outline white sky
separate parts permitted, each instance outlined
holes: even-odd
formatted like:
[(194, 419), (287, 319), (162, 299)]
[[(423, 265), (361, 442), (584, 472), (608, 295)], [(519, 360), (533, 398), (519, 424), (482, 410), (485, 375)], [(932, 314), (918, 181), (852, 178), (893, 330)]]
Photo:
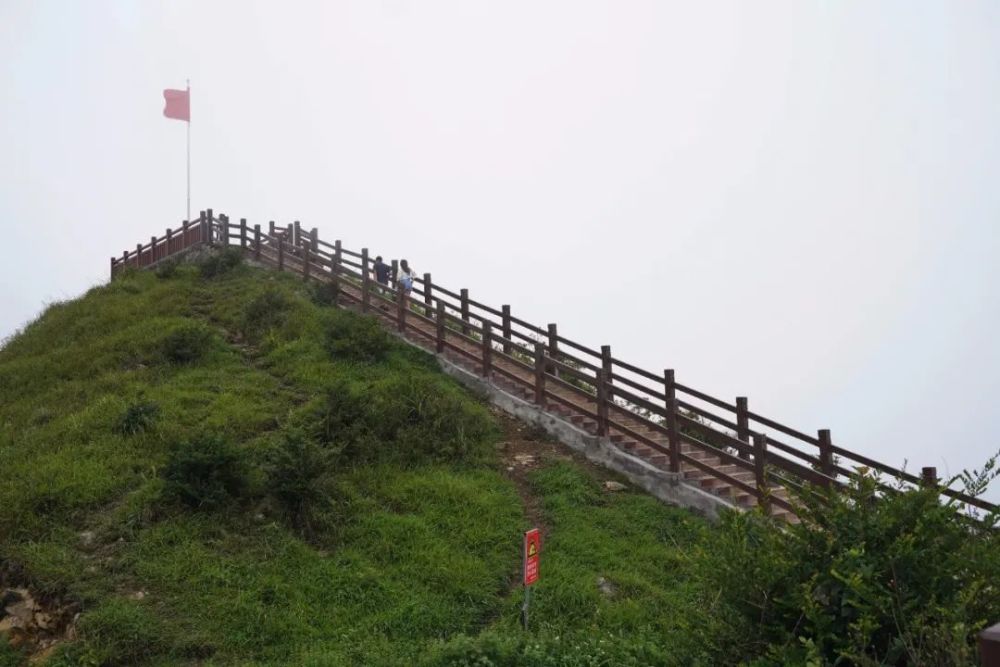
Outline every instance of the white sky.
[(472, 2), (67, 2), (2, 0), (0, 9), (0, 337), (11, 334), (50, 301), (74, 297), (107, 277), (109, 257), (179, 223), (184, 215), (184, 123), (163, 118), (161, 89), (192, 82), (193, 210), (207, 207), (255, 222), (300, 220), (328, 239), (398, 257), (489, 304), (511, 303), (515, 314), (594, 346), (610, 342), (615, 355), (651, 369), (675, 367), (679, 381), (723, 397), (748, 394), (751, 408), (809, 432), (829, 426), (837, 443), (896, 465), (936, 465), (942, 473), (980, 464), (1000, 447), (1000, 345), (1000, 269), (1000, 2), (961, 2)]

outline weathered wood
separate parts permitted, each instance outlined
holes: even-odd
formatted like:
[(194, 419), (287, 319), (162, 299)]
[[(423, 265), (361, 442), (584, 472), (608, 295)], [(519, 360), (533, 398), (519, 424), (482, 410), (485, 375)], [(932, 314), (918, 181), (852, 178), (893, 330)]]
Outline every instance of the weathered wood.
[(278, 270), (283, 272), (284, 266), (285, 240), (281, 235), (278, 238)]
[[(549, 323), (547, 326), (548, 340), (548, 356), (552, 359), (558, 359), (558, 333), (557, 324), (553, 323)], [(552, 373), (556, 378), (560, 377), (559, 370), (554, 366), (550, 365), (547, 372)]]
[(535, 388), (535, 403), (540, 406), (545, 407), (545, 349), (543, 343), (536, 343), (534, 350)]
[(431, 273), (423, 273), (423, 294), (425, 306), (424, 311), (426, 317), (431, 318), (433, 314), (432, 285), (432, 278)]
[(608, 435), (608, 414), (609, 410), (608, 399), (608, 376), (605, 371), (599, 369), (596, 374), (597, 407), (598, 419), (597, 428), (599, 436), (603, 437)]
[(468, 289), (463, 287), (460, 291), (460, 306), (461, 318), (463, 322), (462, 331), (463, 335), (469, 335), (470, 328), (464, 324), (469, 322), (469, 304)]
[(300, 223), (297, 219), (293, 223), (292, 231), (291, 244), (296, 250), (300, 247), (301, 243), (301, 230)]
[(765, 514), (770, 514), (770, 494), (766, 479), (766, 465), (767, 439), (765, 434), (761, 433), (757, 433), (753, 435), (754, 453), (754, 464), (755, 484), (757, 492), (758, 503)]
[(921, 485), (927, 488), (937, 487), (938, 483), (938, 479), (936, 467), (923, 467), (921, 471)]
[(170, 256), (173, 251), (173, 242), (172, 244), (173, 237), (173, 231), (167, 227), (165, 236), (166, 250), (166, 256)]
[(666, 423), (668, 434), (669, 449), (671, 453), (669, 466), (670, 472), (680, 473), (680, 455), (681, 451), (679, 430), (677, 424), (677, 406), (675, 374), (673, 369), (665, 369), (664, 374), (664, 405), (666, 413)]
[[(749, 414), (747, 397), (736, 397), (736, 404), (737, 430), (737, 438), (742, 441), (750, 445)], [(749, 460), (749, 446), (746, 453), (741, 450), (739, 455), (744, 459)]]
[(370, 306), (370, 285), (371, 279), (370, 275), (369, 254), (368, 248), (362, 248), (362, 307), (361, 309), (362, 313), (367, 313)]
[(310, 250), (314, 253), (318, 253), (319, 249), (318, 238), (318, 229), (314, 227), (311, 229), (309, 237), (310, 243)]
[(155, 264), (158, 260), (156, 247), (157, 245), (157, 239), (154, 235), (151, 238), (150, 258), (151, 257), (150, 263)]
[(245, 218), (240, 218), (240, 242), (241, 248), (245, 249), (247, 245), (248, 240), (247, 227), (247, 222)]
[(390, 282), (393, 287), (397, 286), (398, 276), (398, 271), (399, 263), (397, 259), (393, 259), (391, 262)]
[(182, 223), (182, 232), (181, 249), (187, 248), (190, 242), (189, 235), (189, 226), (190, 224), (188, 220), (184, 220)]
[(276, 231), (276, 227), (275, 223), (273, 220), (269, 221), (269, 230), (268, 232), (269, 236), (273, 237), (274, 236)]
[(207, 235), (207, 242), (211, 245), (215, 245), (215, 237), (213, 233), (214, 218), (212, 209), (208, 208), (205, 212), (205, 227)]
[(487, 378), (491, 376), (493, 362), (492, 361), (493, 352), (492, 343), (492, 326), (489, 321), (483, 322), (482, 339), (482, 375)]
[(820, 472), (827, 477), (832, 479), (823, 481), (823, 486), (829, 486), (836, 477), (836, 472), (833, 460), (832, 444), (831, 433), (829, 429), (820, 429), (818, 432), (819, 448)]
[(400, 285), (397, 289), (397, 318), (398, 330), (401, 332), (405, 332), (406, 328), (406, 318), (408, 307), (408, 296), (403, 288)]
[(259, 260), (261, 255), (261, 230), (259, 224), (254, 224), (254, 257)]
[(610, 391), (610, 386), (613, 381), (612, 377), (613, 373), (613, 360), (610, 345), (601, 345), (601, 369), (608, 385)]
[(510, 342), (512, 338), (512, 328), (510, 306), (505, 304), (501, 306), (502, 316), (502, 335), (504, 339), (503, 346), (503, 353), (509, 355), (512, 353), (512, 347)]
[(445, 341), (445, 329), (446, 319), (444, 302), (439, 300), (437, 303), (436, 314), (436, 350), (439, 355), (444, 351)]
[(221, 246), (224, 248), (228, 247), (230, 238), (229, 220), (227, 214), (220, 214), (219, 219), (219, 225), (221, 242)]
[(136, 268), (142, 268), (143, 264), (142, 263), (142, 244), (137, 244), (136, 249)]
[(981, 663), (982, 667), (1000, 667), (1000, 622), (982, 631), (979, 635), (979, 650)]

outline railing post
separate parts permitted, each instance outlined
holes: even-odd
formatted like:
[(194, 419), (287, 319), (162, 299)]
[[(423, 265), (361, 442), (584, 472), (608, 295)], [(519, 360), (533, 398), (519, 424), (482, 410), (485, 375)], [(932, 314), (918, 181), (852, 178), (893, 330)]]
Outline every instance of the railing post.
[(545, 399), (545, 349), (543, 343), (536, 343), (534, 350), (535, 388), (535, 403), (540, 406), (544, 407), (546, 402)]
[(511, 313), (510, 305), (502, 305), (502, 335), (505, 339), (503, 343), (503, 350), (504, 354), (509, 355), (512, 353), (512, 349), (510, 341), (512, 338)]
[(765, 434), (761, 433), (757, 433), (753, 435), (754, 447), (754, 468), (758, 502), (765, 514), (770, 514), (770, 507), (769, 490), (767, 486), (766, 475), (767, 438)]
[(208, 241), (210, 245), (215, 245), (215, 237), (213, 232), (214, 228), (214, 224), (213, 220), (214, 218), (212, 209), (206, 209), (205, 216), (205, 224), (208, 235)]
[(283, 236), (278, 236), (278, 271), (283, 271), (284, 267), (284, 256), (285, 240)]
[(301, 244), (300, 242), (301, 238), (301, 231), (300, 222), (296, 219), (293, 224), (293, 229), (292, 246), (298, 248)]
[(982, 631), (979, 635), (979, 650), (981, 663), (982, 667), (1000, 667), (1000, 622)]
[(397, 286), (397, 313), (398, 329), (401, 333), (405, 333), (406, 325), (407, 297), (406, 291), (401, 286)]
[(424, 273), (423, 278), (423, 285), (425, 308), (424, 307), (425, 317), (430, 318), (433, 316), (432, 284), (432, 278), (431, 273)]
[(247, 245), (248, 238), (247, 237), (247, 223), (245, 218), (240, 218), (240, 242), (241, 248), (245, 249)]
[(210, 243), (210, 236), (205, 219), (205, 212), (200, 210), (198, 219), (199, 227), (199, 243)]
[(272, 219), (270, 222), (269, 220), (269, 228), (268, 232), (269, 236), (273, 237), (275, 234), (276, 228), (275, 223)]
[(610, 345), (601, 345), (601, 365), (603, 374), (607, 385), (606, 392), (607, 398), (611, 399), (611, 389), (613, 381), (612, 357)]
[(190, 224), (188, 220), (182, 220), (182, 234), (181, 249), (185, 249), (189, 243), (189, 224)]
[(295, 225), (297, 223), (288, 223), (286, 227), (286, 239), (288, 242), (290, 248), (294, 250), (295, 244)]
[[(557, 360), (558, 354), (557, 326), (554, 322), (547, 325), (548, 335), (548, 355), (552, 360)], [(551, 364), (549, 370), (556, 378), (561, 377), (558, 368)]]
[(681, 451), (680, 435), (677, 423), (677, 404), (675, 382), (675, 373), (673, 369), (664, 369), (664, 383), (665, 389), (664, 398), (670, 455), (669, 470), (673, 473), (680, 473), (681, 469), (680, 455)]
[(463, 322), (462, 329), (462, 333), (468, 337), (470, 330), (466, 323), (469, 323), (469, 314), (468, 291), (467, 287), (460, 290), (460, 306), (461, 318)]
[(437, 303), (436, 316), (436, 350), (438, 354), (443, 353), (445, 348), (445, 322), (446, 318), (444, 302), (439, 300)]
[(157, 240), (155, 236), (151, 236), (151, 248), (150, 255), (151, 259), (150, 264), (155, 264), (157, 261), (157, 254), (156, 250)]
[(490, 322), (484, 321), (482, 324), (483, 328), (482, 333), (482, 374), (484, 378), (489, 378), (492, 371), (492, 327)]
[(596, 375), (597, 413), (598, 413), (597, 428), (597, 435), (603, 437), (608, 435), (608, 397), (607, 376), (606, 372), (602, 370), (597, 370)]
[(111, 255), (110, 262), (110, 270), (109, 275), (112, 279), (114, 277), (115, 271), (116, 261), (116, 257), (112, 256)]
[(166, 245), (165, 256), (170, 256), (172, 253), (172, 245), (173, 233), (171, 229), (167, 227), (166, 232)]
[(391, 284), (394, 288), (397, 283), (398, 277), (398, 260), (394, 258), (391, 262)]
[(736, 397), (737, 438), (741, 441), (747, 444), (746, 448), (739, 451), (737, 455), (745, 460), (750, 460), (750, 452), (751, 446), (748, 411), (748, 398), (742, 397)]
[(332, 299), (335, 306), (338, 304), (340, 288), (340, 275), (342, 271), (342, 248), (340, 240), (335, 240), (333, 262), (331, 267), (332, 287)]
[(261, 230), (259, 224), (254, 224), (254, 257), (259, 260), (261, 253)]
[(224, 214), (220, 214), (219, 221), (221, 244), (223, 248), (228, 248), (230, 237), (229, 222), (228, 215)]
[(318, 229), (314, 227), (310, 232), (310, 238), (311, 248), (313, 252), (318, 252)]
[(121, 265), (122, 268), (127, 268), (128, 256), (128, 251), (126, 250), (127, 251), (123, 251), (123, 255)]
[(823, 486), (830, 486), (833, 479), (836, 479), (836, 472), (834, 468), (831, 433), (829, 429), (820, 429), (818, 433), (820, 468), (820, 472), (829, 479), (823, 479)]
[(936, 469), (936, 467), (923, 467), (921, 471), (921, 486), (928, 488), (935, 488), (938, 484), (938, 479)]
[(136, 268), (138, 269), (142, 268), (142, 244), (137, 244), (136, 249)]
[(367, 313), (369, 309), (370, 299), (370, 286), (369, 263), (369, 253), (367, 248), (362, 248), (362, 307), (362, 313)]

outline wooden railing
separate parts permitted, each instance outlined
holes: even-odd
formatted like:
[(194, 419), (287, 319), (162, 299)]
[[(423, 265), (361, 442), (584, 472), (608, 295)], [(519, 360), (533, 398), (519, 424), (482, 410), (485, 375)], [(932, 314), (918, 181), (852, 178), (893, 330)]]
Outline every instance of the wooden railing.
[[(810, 434), (750, 410), (747, 397), (723, 400), (677, 381), (672, 369), (653, 373), (614, 356), (609, 345), (594, 349), (560, 335), (556, 323), (541, 327), (512, 315), (510, 306), (493, 307), (471, 299), (466, 288), (455, 292), (433, 282), (430, 272), (417, 278), (410, 296), (393, 287), (380, 287), (372, 279), (372, 261), (367, 247), (358, 252), (319, 239), (316, 228), (304, 234), (298, 222), (282, 227), (249, 227), (243, 218), (237, 223), (207, 210), (198, 219), (111, 260), (112, 276), (127, 267), (145, 268), (195, 245), (237, 246), (258, 261), (326, 283), (340, 301), (352, 303), (361, 310), (391, 320), (398, 330), (428, 349), (455, 354), (485, 376), (501, 378), (528, 391), (538, 405), (564, 405), (596, 426), (597, 435), (629, 438), (667, 457), (670, 472), (681, 472), (683, 463), (755, 498), (762, 507), (792, 511), (791, 505), (773, 492), (776, 485), (804, 493), (819, 487), (840, 488), (861, 469), (876, 470), (886, 491), (908, 485), (937, 485), (942, 496), (988, 512), (997, 511), (996, 505), (939, 484), (934, 468), (924, 468), (920, 477), (836, 445), (828, 428)], [(695, 452), (717, 457), (721, 464), (754, 475), (752, 484), (703, 461)]]

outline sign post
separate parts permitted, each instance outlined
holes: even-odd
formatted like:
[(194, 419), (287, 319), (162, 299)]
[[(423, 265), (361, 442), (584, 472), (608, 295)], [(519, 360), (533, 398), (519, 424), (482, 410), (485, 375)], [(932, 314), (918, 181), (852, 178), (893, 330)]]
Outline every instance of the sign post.
[(521, 617), (523, 629), (528, 630), (528, 613), (533, 585), (539, 580), (539, 567), (541, 543), (540, 529), (534, 528), (524, 533), (523, 548), (523, 583), (525, 591)]

